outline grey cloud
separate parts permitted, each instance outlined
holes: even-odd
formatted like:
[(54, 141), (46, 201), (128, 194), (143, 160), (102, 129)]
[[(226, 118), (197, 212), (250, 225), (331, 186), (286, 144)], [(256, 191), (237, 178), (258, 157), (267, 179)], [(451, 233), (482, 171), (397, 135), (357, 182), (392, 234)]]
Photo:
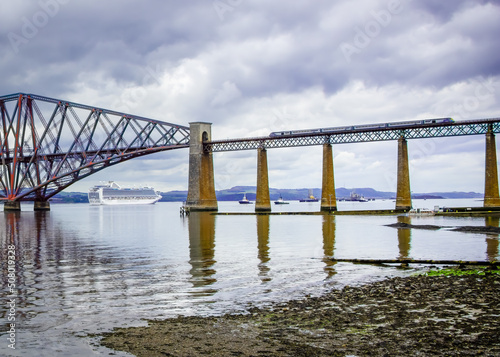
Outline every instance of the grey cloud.
[[(240, 136), (271, 131), (280, 119), (286, 127), (299, 128), (409, 119), (437, 114), (443, 116), (456, 112), (464, 117), (498, 116), (500, 43), (498, 39), (500, 6), (499, 1), (417, 1), (401, 0), (400, 7), (391, 12), (388, 1), (266, 1), (262, 0), (220, 1), (226, 10), (216, 9), (214, 1), (197, 0), (188, 2), (151, 0), (147, 1), (115, 0), (108, 1), (42, 0), (41, 2), (21, 1), (0, 4), (0, 90), (2, 94), (25, 91), (128, 112), (182, 124), (198, 120), (214, 122), (214, 137), (223, 138), (234, 133)], [(382, 144), (371, 151), (360, 144), (352, 152), (386, 158), (393, 157)], [(478, 95), (475, 90), (481, 80), (494, 83)], [(173, 165), (180, 165), (182, 159), (167, 154)], [(453, 143), (457, 150), (472, 150), (472, 144), (462, 146)], [(342, 50), (344, 43), (354, 49), (349, 56)], [(293, 158), (297, 154), (279, 151), (275, 154)], [(241, 183), (248, 178), (242, 172)]]

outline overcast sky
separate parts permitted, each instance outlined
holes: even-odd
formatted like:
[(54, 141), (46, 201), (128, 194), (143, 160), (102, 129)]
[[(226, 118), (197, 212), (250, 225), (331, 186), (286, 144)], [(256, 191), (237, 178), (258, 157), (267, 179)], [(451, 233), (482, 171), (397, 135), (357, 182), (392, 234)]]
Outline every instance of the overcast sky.
[[(212, 139), (263, 136), (274, 130), (312, 128), (452, 116), (455, 120), (500, 117), (500, 1), (397, 1), (265, 0), (133, 1), (19, 0), (0, 3), (0, 95), (21, 92), (43, 95), (185, 125), (195, 121), (212, 122)], [(484, 136), (409, 141), (411, 188), (413, 192), (450, 191), (484, 191)], [(384, 191), (396, 191), (397, 142), (334, 145), (335, 187), (371, 187)], [(187, 189), (188, 149), (145, 156), (107, 169), (71, 186), (67, 191), (84, 191), (101, 180), (114, 180), (123, 184), (149, 184), (162, 191)], [(270, 187), (298, 188), (321, 187), (322, 147), (269, 149), (268, 158)], [(214, 153), (216, 189), (256, 184), (256, 151)]]

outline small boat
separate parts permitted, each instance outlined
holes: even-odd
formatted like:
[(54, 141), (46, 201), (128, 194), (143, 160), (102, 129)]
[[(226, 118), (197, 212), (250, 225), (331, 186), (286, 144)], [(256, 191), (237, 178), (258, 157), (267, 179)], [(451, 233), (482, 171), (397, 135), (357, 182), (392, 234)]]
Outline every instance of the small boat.
[(319, 199), (314, 197), (312, 193), (312, 190), (309, 190), (309, 197), (305, 199), (300, 199), (299, 202), (318, 202), (319, 200)]
[(415, 216), (426, 216), (435, 215), (435, 211), (431, 210), (427, 208), (418, 208), (414, 209), (411, 209), (408, 213), (408, 215)]
[(368, 202), (368, 200), (362, 195), (358, 194), (354, 192), (352, 192), (350, 196), (351, 200), (351, 201), (362, 202)]
[(249, 204), (253, 203), (246, 198), (246, 194), (245, 193), (242, 199), (242, 200), (239, 201), (240, 204)]
[(289, 204), (289, 202), (284, 201), (281, 195), (280, 195), (279, 199), (276, 201), (273, 202), (276, 204)]
[(350, 197), (341, 199), (341, 201), (345, 201), (362, 202), (368, 202), (369, 200), (370, 199), (366, 199), (363, 195), (358, 194), (353, 191), (353, 192), (350, 193)]

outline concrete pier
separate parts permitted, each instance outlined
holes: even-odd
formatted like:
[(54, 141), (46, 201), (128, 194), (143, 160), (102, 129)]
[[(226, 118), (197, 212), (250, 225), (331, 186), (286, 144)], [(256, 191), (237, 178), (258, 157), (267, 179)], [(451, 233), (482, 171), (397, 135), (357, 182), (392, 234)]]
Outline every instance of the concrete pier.
[(403, 210), (408, 210), (412, 208), (410, 182), (408, 155), (407, 142), (405, 138), (401, 137), (398, 141), (398, 153), (397, 176), (397, 186), (396, 207), (395, 205), (396, 210), (402, 209)]
[(322, 186), (321, 211), (337, 211), (334, 178), (334, 172), (333, 161), (332, 144), (323, 144), (323, 163)]
[(50, 205), (49, 201), (35, 201), (34, 204), (34, 211), (50, 211)]
[(213, 161), (213, 157), (211, 152), (205, 152), (203, 149), (203, 141), (211, 141), (211, 123), (199, 122), (190, 123), (190, 141), (189, 164), (189, 175), (188, 194), (186, 203), (186, 207), (191, 211), (218, 211), (218, 206), (215, 191)]
[(498, 179), (497, 164), (496, 149), (495, 136), (490, 130), (486, 135), (486, 142), (485, 165), (485, 183), (484, 206), (489, 208), (500, 207)]
[(6, 200), (8, 201), (4, 201), (4, 211), (21, 211), (21, 205), (20, 201), (12, 201)]
[(257, 186), (256, 193), (255, 212), (265, 212), (271, 211), (270, 195), (269, 190), (268, 170), (267, 157), (267, 150), (264, 148), (259, 148), (257, 151)]

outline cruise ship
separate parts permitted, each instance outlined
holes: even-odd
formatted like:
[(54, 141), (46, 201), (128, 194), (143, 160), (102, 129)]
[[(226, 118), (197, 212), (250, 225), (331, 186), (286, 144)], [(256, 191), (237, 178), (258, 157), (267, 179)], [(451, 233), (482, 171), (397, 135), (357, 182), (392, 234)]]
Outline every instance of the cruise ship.
[(113, 181), (109, 181), (109, 182), (90, 188), (88, 195), (89, 203), (92, 205), (115, 205), (138, 204), (153, 204), (160, 200), (163, 197), (151, 187), (129, 188), (123, 188)]

